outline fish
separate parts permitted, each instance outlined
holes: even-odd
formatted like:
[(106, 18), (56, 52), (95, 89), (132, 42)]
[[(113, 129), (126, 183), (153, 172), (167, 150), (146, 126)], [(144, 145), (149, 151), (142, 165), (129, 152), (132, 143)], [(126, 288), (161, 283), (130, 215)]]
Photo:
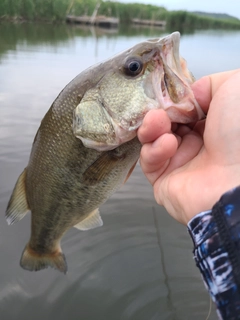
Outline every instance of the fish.
[(162, 108), (167, 112), (172, 122), (187, 123), (201, 120), (204, 115), (193, 95), (191, 88), (194, 79), (187, 67), (186, 61), (179, 55), (180, 35), (178, 31), (164, 37), (143, 41), (105, 61), (91, 67), (77, 75), (59, 94), (42, 120), (33, 142), (28, 164), (19, 177), (15, 185), (6, 210), (6, 221), (10, 225), (20, 220), (31, 210), (31, 232), (30, 239), (22, 253), (20, 265), (24, 270), (35, 271), (51, 267), (65, 273), (67, 272), (67, 262), (61, 247), (61, 239), (70, 228), (74, 227), (80, 230), (89, 230), (104, 225), (98, 208), (128, 180), (139, 158), (141, 145), (137, 137), (137, 130), (140, 126), (148, 110)]

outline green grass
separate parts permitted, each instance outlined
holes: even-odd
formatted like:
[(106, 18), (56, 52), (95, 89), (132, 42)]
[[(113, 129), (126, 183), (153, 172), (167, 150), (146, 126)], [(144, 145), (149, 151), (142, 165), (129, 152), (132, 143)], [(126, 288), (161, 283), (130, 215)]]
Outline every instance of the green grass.
[(117, 2), (107, 1), (106, 1), (101, 4), (99, 11), (99, 14), (107, 15), (111, 15), (119, 18), (121, 22), (127, 23), (131, 22), (132, 17), (133, 18), (143, 19), (156, 20), (165, 20), (165, 19), (167, 15), (167, 11), (165, 8), (157, 6), (151, 5), (145, 5), (137, 3), (132, 3), (126, 4)]
[[(147, 5), (136, 3), (131, 3), (127, 4), (118, 2), (108, 1), (102, 1), (98, 13), (100, 15), (104, 15), (118, 17), (122, 23), (130, 23), (132, 18), (155, 20), (166, 20), (168, 29), (176, 30), (199, 29), (217, 28), (232, 29), (240, 29), (240, 20), (231, 18), (227, 19), (217, 18), (192, 13), (185, 11), (168, 11), (163, 7), (151, 5)], [(78, 15), (92, 15), (93, 12), (98, 0), (0, 0), (0, 18), (10, 20), (12, 19), (17, 20), (23, 19), (29, 21), (37, 20), (48, 21), (64, 21), (67, 14)]]
[(215, 18), (207, 16), (203, 16), (187, 12), (188, 11), (173, 11), (168, 13), (167, 18), (167, 24), (171, 29), (175, 29), (181, 31), (181, 30), (194, 29), (211, 29), (209, 28), (216, 29), (240, 29), (240, 20), (236, 19), (223, 19)]
[(0, 0), (0, 17), (7, 19), (13, 19), (36, 20), (44, 20), (49, 21), (64, 20), (67, 10), (69, 6), (69, 0)]

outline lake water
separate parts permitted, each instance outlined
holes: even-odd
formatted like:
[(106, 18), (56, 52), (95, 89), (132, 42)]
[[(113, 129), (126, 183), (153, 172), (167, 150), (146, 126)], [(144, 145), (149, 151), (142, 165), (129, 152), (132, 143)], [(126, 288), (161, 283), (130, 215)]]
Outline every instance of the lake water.
[[(192, 244), (185, 227), (171, 219), (164, 209), (155, 203), (151, 187), (144, 177), (138, 164), (126, 185), (100, 208), (104, 223), (103, 227), (86, 232), (71, 229), (62, 239), (62, 247), (67, 259), (69, 272), (66, 276), (52, 269), (31, 273), (20, 268), (19, 261), (23, 249), (29, 238), (30, 232), (30, 215), (12, 226), (7, 226), (4, 216), (5, 209), (12, 190), (18, 176), (27, 164), (33, 138), (42, 118), (59, 92), (70, 80), (87, 67), (135, 44), (145, 39), (167, 34), (159, 29), (121, 29), (116, 32), (79, 27), (26, 24), (19, 25), (4, 24), (0, 26), (0, 210), (0, 250), (1, 254), (0, 273), (0, 320), (56, 319), (87, 320), (203, 320), (207, 317), (210, 301), (192, 257)], [(239, 68), (240, 32), (208, 30), (182, 34), (180, 52), (187, 60), (190, 69), (197, 78), (210, 73)], [(217, 319), (213, 306), (209, 320)]]

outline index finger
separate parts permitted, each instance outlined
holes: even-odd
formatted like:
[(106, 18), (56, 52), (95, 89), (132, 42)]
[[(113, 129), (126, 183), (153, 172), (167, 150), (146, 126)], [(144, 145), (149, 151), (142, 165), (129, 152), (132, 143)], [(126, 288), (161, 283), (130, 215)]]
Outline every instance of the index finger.
[(165, 133), (167, 133), (171, 132), (171, 122), (167, 114), (164, 110), (160, 109), (155, 109), (151, 110), (146, 114), (144, 118), (143, 123), (138, 130), (138, 137), (141, 143), (143, 144), (147, 143), (152, 142)]

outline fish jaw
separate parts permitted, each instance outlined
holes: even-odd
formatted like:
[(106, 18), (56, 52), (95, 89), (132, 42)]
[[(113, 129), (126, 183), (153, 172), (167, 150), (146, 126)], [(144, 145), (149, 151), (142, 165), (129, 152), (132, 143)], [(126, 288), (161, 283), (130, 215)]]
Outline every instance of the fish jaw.
[(155, 93), (157, 101), (159, 102), (159, 108), (164, 109), (172, 122), (183, 123), (188, 123), (195, 122), (204, 118), (205, 116), (194, 96), (191, 85), (194, 81), (194, 77), (188, 69), (186, 61), (179, 55), (180, 34), (179, 32), (175, 32), (167, 38), (168, 46), (165, 46), (165, 49), (159, 52), (160, 59), (157, 64), (155, 70), (152, 74), (153, 80), (152, 78), (153, 89)]
[(152, 78), (151, 82), (157, 103), (157, 108), (152, 102), (148, 109), (151, 110), (152, 108), (161, 109), (165, 110), (170, 118), (171, 122), (184, 123), (188, 123), (195, 122), (204, 118), (205, 116), (198, 103), (194, 96), (193, 92), (191, 88), (189, 78), (180, 77), (177, 72), (175, 73), (166, 65), (160, 65), (158, 69), (151, 74)]

